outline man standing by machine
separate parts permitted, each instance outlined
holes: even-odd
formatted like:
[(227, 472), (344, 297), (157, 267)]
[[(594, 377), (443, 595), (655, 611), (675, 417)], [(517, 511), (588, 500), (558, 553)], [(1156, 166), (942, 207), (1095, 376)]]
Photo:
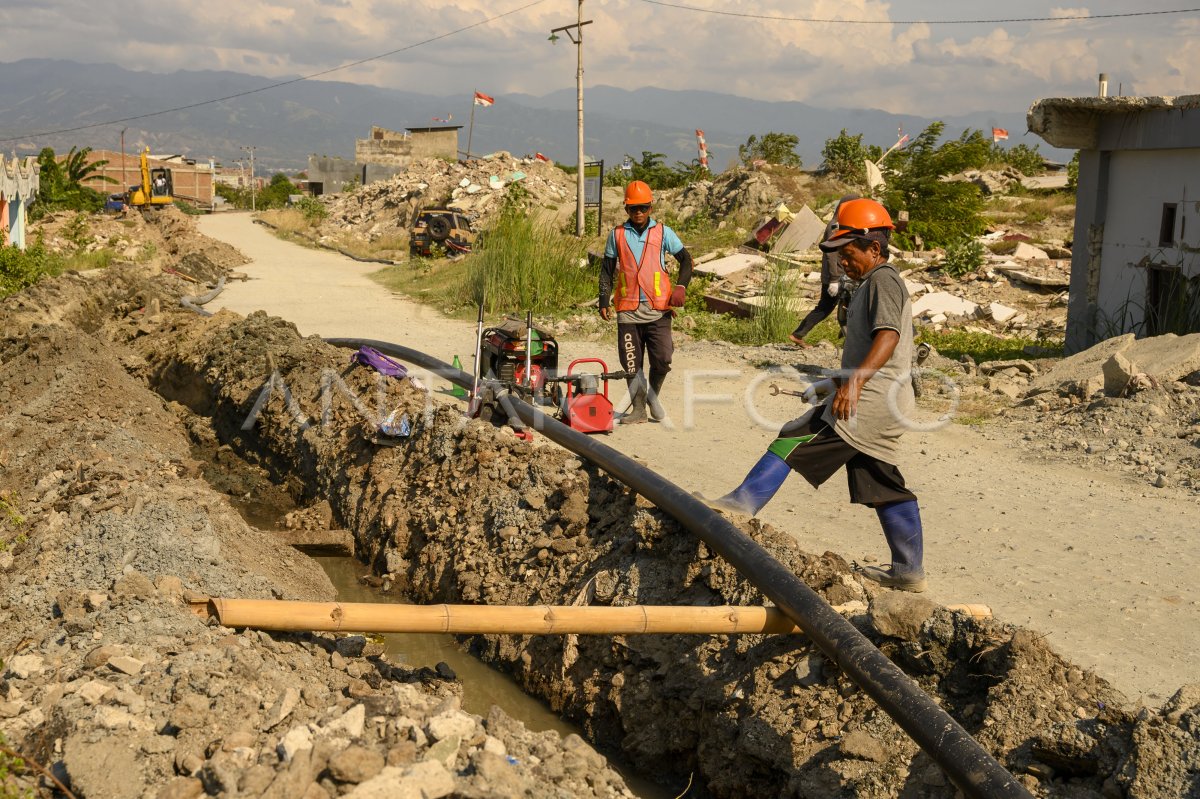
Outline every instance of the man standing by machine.
[[(621, 420), (621, 425), (647, 422), (647, 405), (655, 421), (666, 417), (658, 395), (672, 364), (673, 344), (671, 326), (675, 307), (682, 307), (693, 267), (691, 256), (675, 232), (650, 216), (653, 199), (650, 187), (644, 182), (634, 180), (625, 188), (624, 205), (629, 219), (608, 235), (599, 282), (599, 313), (604, 320), (611, 320), (616, 309), (619, 362), (628, 375), (631, 409)], [(673, 287), (665, 262), (667, 252), (679, 262), (678, 279)], [(649, 380), (643, 375), (643, 365), (648, 355)]]

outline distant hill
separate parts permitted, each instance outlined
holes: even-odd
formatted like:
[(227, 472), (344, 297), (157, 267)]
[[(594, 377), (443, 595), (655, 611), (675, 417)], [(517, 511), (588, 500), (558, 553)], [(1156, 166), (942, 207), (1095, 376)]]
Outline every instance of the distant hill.
[[(372, 124), (392, 129), (434, 125), (433, 118), (453, 114), (453, 124), (461, 124), (460, 147), (466, 149), (470, 96), (442, 97), (334, 81), (302, 81), (267, 91), (255, 91), (283, 80), (225, 71), (179, 71), (167, 74), (133, 71), (109, 64), (84, 64), (62, 60), (28, 59), (3, 65), (5, 80), (0, 83), (0, 140), (0, 150), (34, 154), (45, 145), (64, 152), (74, 145), (117, 150), (123, 126), (127, 153), (146, 143), (157, 153), (179, 153), (202, 160), (212, 157), (226, 164), (246, 157), (241, 147), (253, 144), (261, 172), (305, 168), (309, 153), (353, 157), (354, 139), (367, 137)], [(639, 159), (642, 151), (664, 153), (668, 164), (696, 158), (695, 128), (704, 129), (713, 168), (723, 169), (750, 135), (784, 131), (800, 137), (799, 151), (805, 166), (817, 167), (824, 142), (844, 129), (853, 134), (864, 133), (864, 142), (887, 147), (895, 141), (898, 126), (915, 135), (934, 120), (873, 110), (822, 109), (796, 102), (769, 102), (710, 92), (585, 87), (586, 153), (614, 166), (627, 153)], [(472, 151), (482, 153), (504, 149), (519, 155), (538, 151), (572, 165), (576, 154), (576, 95), (573, 87), (540, 97), (518, 94), (497, 96), (494, 107), (476, 109)], [(1015, 144), (1025, 129), (1024, 108), (941, 118), (949, 136), (968, 128), (988, 130), (994, 125), (1009, 129)], [(48, 136), (29, 134), (72, 128), (186, 106), (238, 93), (241, 97), (128, 122)], [(1071, 155), (1040, 144), (1042, 153), (1066, 161)], [(1024, 140), (1032, 146), (1040, 141), (1031, 136)]]

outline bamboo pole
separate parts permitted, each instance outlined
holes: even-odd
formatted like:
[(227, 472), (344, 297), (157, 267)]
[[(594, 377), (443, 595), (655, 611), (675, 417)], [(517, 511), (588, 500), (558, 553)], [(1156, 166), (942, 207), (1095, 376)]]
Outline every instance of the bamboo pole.
[[(224, 626), (284, 631), (343, 631), (392, 633), (513, 634), (803, 634), (799, 627), (776, 607), (692, 606), (549, 606), (415, 605), (372, 603), (346, 603), (290, 602), (271, 600), (209, 598), (204, 611)], [(987, 607), (974, 605), (969, 612), (979, 618), (978, 609)]]

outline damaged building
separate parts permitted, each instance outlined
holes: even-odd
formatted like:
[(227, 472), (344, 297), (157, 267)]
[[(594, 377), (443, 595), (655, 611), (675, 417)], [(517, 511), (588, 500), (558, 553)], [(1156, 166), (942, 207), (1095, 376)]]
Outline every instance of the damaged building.
[(462, 126), (446, 126), (407, 128), (402, 133), (373, 125), (369, 138), (356, 140), (354, 161), (339, 157), (310, 155), (308, 164), (309, 192), (315, 196), (342, 191), (348, 183), (364, 185), (389, 178), (403, 171), (415, 160), (433, 157), (454, 161), (458, 159), (458, 132)]
[(1090, 97), (1041, 99), (1028, 111), (1028, 128), (1052, 146), (1079, 150), (1078, 181), (1066, 340), (1067, 353), (1079, 352), (1106, 338), (1131, 332), (1139, 337), (1200, 331), (1200, 202), (1192, 188), (1200, 186), (1200, 94), (1180, 97)]

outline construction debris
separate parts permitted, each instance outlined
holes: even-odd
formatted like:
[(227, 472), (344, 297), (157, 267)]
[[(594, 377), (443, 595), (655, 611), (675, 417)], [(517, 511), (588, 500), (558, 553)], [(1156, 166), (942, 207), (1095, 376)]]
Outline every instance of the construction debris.
[(499, 210), (508, 188), (517, 183), (529, 195), (528, 204), (557, 224), (565, 221), (574, 211), (575, 179), (552, 164), (533, 158), (517, 158), (506, 152), (499, 152), (477, 160), (460, 163), (431, 158), (414, 161), (405, 171), (389, 179), (368, 184), (353, 191), (324, 198), (330, 212), (318, 231), (323, 238), (334, 239), (349, 229), (368, 242), (399, 235), (406, 236), (419, 209), (427, 207), (453, 208), (473, 218), (476, 229), (485, 229)]

